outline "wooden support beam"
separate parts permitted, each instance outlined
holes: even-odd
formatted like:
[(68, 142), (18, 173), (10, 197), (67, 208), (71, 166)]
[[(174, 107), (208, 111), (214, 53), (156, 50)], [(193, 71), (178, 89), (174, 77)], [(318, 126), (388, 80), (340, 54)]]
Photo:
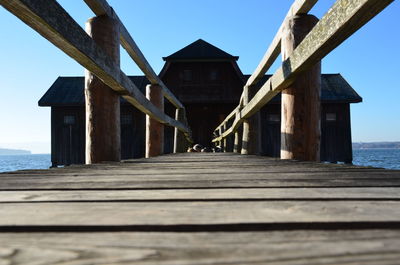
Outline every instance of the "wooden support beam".
[(152, 84), (159, 85), (163, 88), (163, 95), (177, 108), (184, 108), (182, 104), (175, 96), (165, 85), (154, 71), (135, 42), (124, 25), (121, 21), (118, 16), (114, 11), (112, 7), (108, 4), (106, 0), (84, 0), (86, 3), (96, 15), (101, 15), (105, 14), (116, 19), (120, 25), (120, 33), (121, 43), (123, 47), (138, 66), (143, 72)]
[(240, 128), (237, 130), (236, 131), (234, 137), (235, 137), (234, 140), (234, 145), (233, 152), (236, 153), (241, 153), (242, 143), (242, 134)]
[[(86, 117), (86, 164), (98, 163), (105, 161), (120, 161), (121, 149), (120, 130), (120, 99), (119, 95), (89, 71), (85, 70), (85, 95)], [(119, 66), (120, 58), (119, 26), (116, 20), (107, 16), (98, 16), (88, 20), (86, 24), (86, 31), (98, 45), (102, 47), (111, 59)]]
[(275, 61), (280, 54), (281, 46), (281, 34), (283, 25), (288, 18), (300, 14), (304, 14), (308, 13), (317, 2), (319, 0), (296, 0), (292, 5), (289, 10), (283, 22), (275, 36), (267, 51), (254, 72), (247, 81), (246, 86), (251, 86), (255, 85), (263, 78), (265, 74)]
[[(164, 125), (153, 119), (148, 115), (146, 115), (146, 150), (145, 154), (146, 158), (162, 155), (164, 152)], [(147, 85), (146, 90), (146, 96), (150, 102), (152, 102), (156, 106), (163, 112), (164, 110), (164, 100), (161, 87), (157, 85)]]
[(237, 107), (229, 114), (228, 115), (220, 125), (214, 130), (215, 132), (219, 131), (220, 128), (224, 126), (224, 124), (228, 122), (230, 120), (235, 117), (235, 116), (238, 112), (239, 110), (239, 106)]
[[(227, 137), (222, 140), (223, 144), (223, 152), (228, 152), (228, 137)], [(223, 132), (227, 130), (227, 124), (225, 123), (223, 127)]]
[[(258, 111), (257, 113), (245, 120), (243, 122), (242, 143), (241, 154), (259, 154), (260, 150), (259, 146), (260, 144), (260, 131), (259, 133), (260, 125), (260, 116)], [(256, 91), (254, 86), (246, 86), (243, 93), (243, 105), (247, 104), (255, 94)]]
[[(221, 147), (221, 151), (223, 152), (225, 151), (224, 140), (222, 137), (219, 142), (219, 146)], [(219, 135), (223, 135), (224, 133), (224, 127), (221, 127), (219, 130)]]
[(291, 55), (274, 74), (271, 78), (267, 80), (250, 102), (240, 111), (240, 115), (237, 115), (233, 124), (226, 132), (213, 140), (215, 142), (236, 131), (243, 121), (258, 111), (282, 90), (290, 86), (301, 72), (308, 70), (359, 29), (395, 0), (355, 0), (351, 1), (345, 0), (338, 0), (295, 50)]
[[(273, 40), (263, 58), (260, 62), (253, 74), (251, 75), (246, 84), (247, 87), (254, 86), (263, 78), (265, 74), (272, 65), (279, 55), (281, 48), (281, 38), (282, 24)], [(299, 14), (304, 14), (309, 12), (318, 0), (296, 0), (292, 5), (289, 10), (284, 20), (284, 21), (289, 17)], [(219, 126), (221, 126), (228, 120), (232, 118), (235, 114), (238, 108), (235, 108), (228, 116)], [(240, 101), (239, 105), (243, 105), (243, 99), (245, 90), (244, 88)], [(219, 127), (216, 128), (217, 131)]]
[(61, 6), (55, 0), (0, 0), (0, 4), (10, 12), (16, 16), (80, 64), (95, 75), (107, 85), (117, 92), (138, 109), (158, 121), (164, 124), (175, 127), (182, 131), (189, 140), (191, 137), (187, 126), (166, 115), (148, 101), (142, 93), (124, 73), (120, 69), (116, 64), (85, 32)]
[[(321, 62), (318, 62), (308, 70), (300, 74), (292, 85), (282, 91), (281, 116), (281, 150), (280, 155), (281, 159), (290, 159), (320, 162), (320, 152), (321, 124), (320, 118), (321, 108), (320, 104), (321, 86)], [(293, 51), (318, 22), (318, 18), (311, 15), (298, 15), (288, 19), (285, 23), (282, 33), (282, 56), (285, 61)]]
[[(187, 148), (189, 147), (189, 143), (188, 142), (185, 138), (184, 134), (177, 129), (175, 127), (174, 138), (174, 153), (182, 153), (187, 152)], [(185, 109), (176, 109), (176, 114), (175, 119), (185, 124), (186, 122), (186, 118)]]

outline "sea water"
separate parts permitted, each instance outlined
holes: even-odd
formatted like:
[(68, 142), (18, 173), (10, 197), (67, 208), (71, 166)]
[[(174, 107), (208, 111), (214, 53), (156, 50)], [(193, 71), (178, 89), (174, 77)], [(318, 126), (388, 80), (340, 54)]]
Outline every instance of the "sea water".
[[(353, 149), (353, 164), (357, 165), (379, 167), (389, 169), (400, 169), (400, 149)], [(26, 169), (48, 169), (51, 165), (51, 156), (48, 154), (34, 154), (32, 155), (0, 155), (0, 172), (12, 171)]]
[(33, 154), (29, 155), (0, 155), (0, 172), (4, 172), (11, 171), (26, 169), (48, 169), (51, 165), (51, 158), (50, 154)]
[(353, 164), (357, 165), (377, 167), (389, 169), (400, 169), (400, 149), (372, 149), (353, 149)]

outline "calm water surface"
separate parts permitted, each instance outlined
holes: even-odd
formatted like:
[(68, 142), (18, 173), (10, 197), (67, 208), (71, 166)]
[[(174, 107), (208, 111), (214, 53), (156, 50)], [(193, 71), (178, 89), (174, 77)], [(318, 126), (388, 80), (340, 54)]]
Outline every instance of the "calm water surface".
[(353, 164), (357, 165), (368, 166), (378, 167), (390, 169), (400, 169), (400, 149), (353, 149)]
[(51, 165), (51, 158), (50, 154), (34, 154), (32, 155), (0, 155), (0, 172), (12, 171), (26, 169), (48, 169)]
[[(379, 167), (390, 169), (400, 169), (400, 149), (354, 149), (353, 152), (353, 158), (354, 156), (353, 164), (357, 165)], [(0, 172), (12, 171), (26, 169), (48, 169), (51, 165), (51, 159), (50, 154), (36, 154), (32, 155), (26, 155), (0, 156)]]

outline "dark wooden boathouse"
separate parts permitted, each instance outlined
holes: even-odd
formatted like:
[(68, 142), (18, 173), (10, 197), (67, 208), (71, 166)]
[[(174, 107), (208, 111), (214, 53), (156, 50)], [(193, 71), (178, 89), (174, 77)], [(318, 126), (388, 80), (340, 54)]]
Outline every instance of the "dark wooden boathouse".
[[(159, 75), (162, 80), (186, 107), (188, 121), (193, 133), (193, 140), (204, 145), (210, 145), (213, 131), (236, 106), (239, 101), (243, 87), (249, 76), (243, 75), (237, 63), (239, 57), (233, 56), (201, 39), (191, 44), (171, 55), (163, 58), (166, 62)], [(51, 106), (51, 149), (53, 166), (85, 163), (85, 120), (84, 97), (84, 77), (59, 77), (39, 101), (39, 106)], [(362, 102), (361, 98), (340, 74), (322, 74), (322, 90), (321, 101), (322, 105), (321, 126), (321, 161), (340, 162), (350, 163), (352, 159), (350, 113), (350, 103)], [(121, 98), (121, 159), (144, 157), (145, 143), (145, 115)], [(271, 156), (279, 156), (280, 142), (280, 100), (279, 95), (261, 110), (262, 135), (261, 154)], [(173, 137), (173, 128), (166, 127), (164, 153), (172, 153)], [(145, 76), (130, 76), (133, 82), (143, 93), (149, 82)], [(174, 116), (174, 108), (165, 101), (165, 111), (169, 116)], [(265, 76), (261, 83), (270, 77)]]

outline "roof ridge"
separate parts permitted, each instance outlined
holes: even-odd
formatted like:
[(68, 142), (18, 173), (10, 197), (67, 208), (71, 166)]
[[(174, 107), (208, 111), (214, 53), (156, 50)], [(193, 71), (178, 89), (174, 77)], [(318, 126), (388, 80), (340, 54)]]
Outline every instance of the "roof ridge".
[(230, 54), (208, 42), (202, 39), (199, 39), (186, 46), (172, 54), (162, 59), (166, 61), (169, 60), (202, 59), (221, 59), (238, 60), (239, 56), (234, 56)]

